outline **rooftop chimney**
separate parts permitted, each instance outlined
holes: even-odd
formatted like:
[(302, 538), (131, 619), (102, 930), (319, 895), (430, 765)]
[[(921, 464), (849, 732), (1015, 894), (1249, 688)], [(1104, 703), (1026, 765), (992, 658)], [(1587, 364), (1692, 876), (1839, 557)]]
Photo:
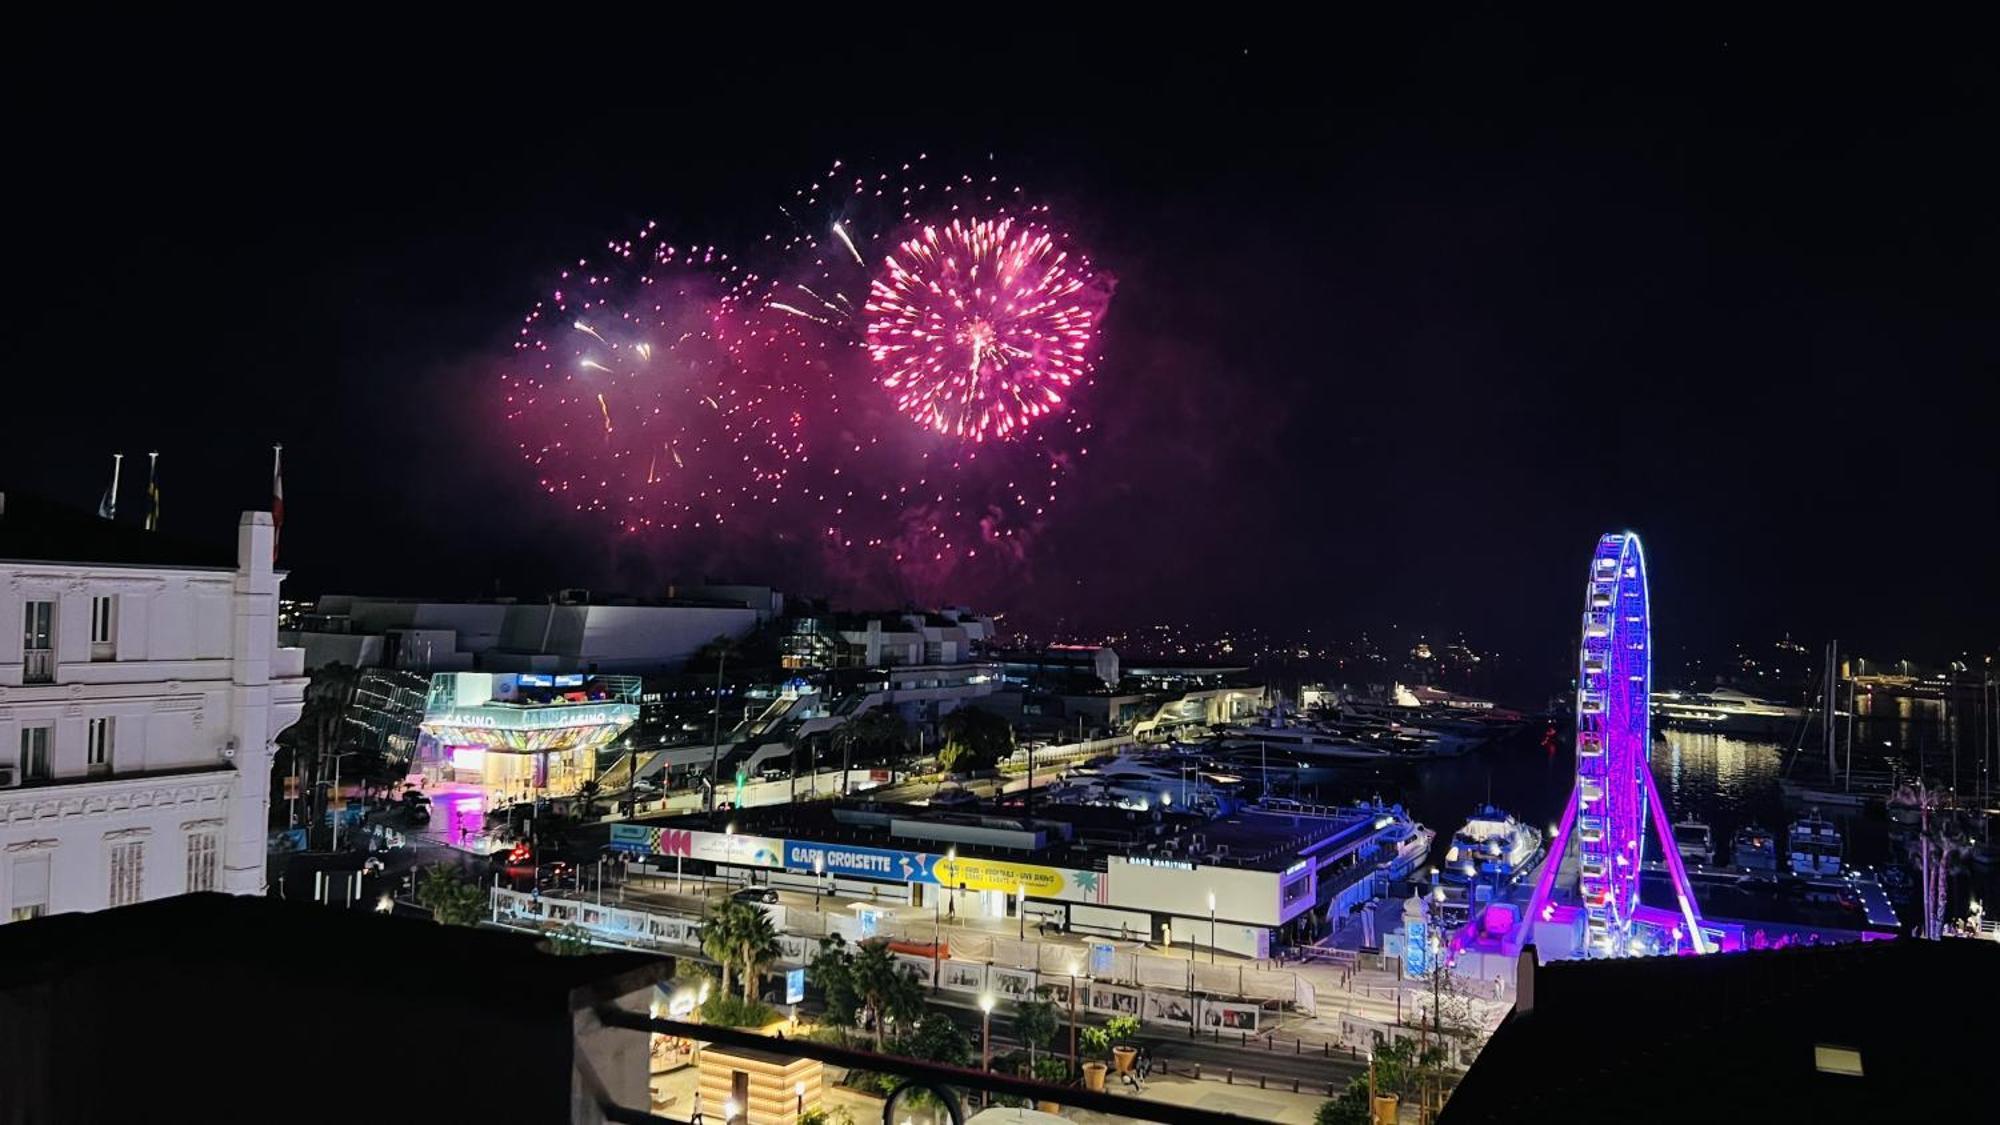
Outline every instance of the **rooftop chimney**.
[(1523, 947), (1517, 960), (1516, 996), (1514, 1010), (1516, 1014), (1528, 1014), (1533, 1010), (1535, 999), (1534, 984), (1538, 962), (1538, 954), (1535, 944), (1529, 943)]

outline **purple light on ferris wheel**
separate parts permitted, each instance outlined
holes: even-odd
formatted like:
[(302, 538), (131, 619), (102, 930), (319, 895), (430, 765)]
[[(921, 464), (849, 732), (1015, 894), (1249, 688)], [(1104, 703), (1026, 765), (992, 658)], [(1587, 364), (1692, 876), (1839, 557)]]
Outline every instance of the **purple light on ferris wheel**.
[(1603, 535), (1593, 555), (1587, 579), (1579, 650), (1575, 784), (1529, 905), (1528, 925), (1551, 918), (1550, 895), (1571, 841), (1578, 848), (1578, 891), (1585, 924), (1585, 957), (1621, 956), (1630, 951), (1641, 910), (1640, 895), (1649, 812), (1665, 858), (1690, 946), (1699, 952), (1707, 949), (1689, 880), (1674, 844), (1649, 766), (1651, 658), (1649, 605), (1643, 548), (1635, 532)]

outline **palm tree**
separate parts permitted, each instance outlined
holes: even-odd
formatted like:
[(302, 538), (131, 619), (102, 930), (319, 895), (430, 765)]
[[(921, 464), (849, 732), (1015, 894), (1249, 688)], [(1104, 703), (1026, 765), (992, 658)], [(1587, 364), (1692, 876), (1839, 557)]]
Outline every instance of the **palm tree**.
[(745, 905), (731, 901), (724, 904), (705, 918), (701, 926), (701, 946), (703, 953), (721, 967), (721, 993), (726, 995), (730, 989), (731, 971), (739, 941), (735, 927), (741, 923), (741, 915), (730, 908)]
[(780, 951), (777, 933), (768, 913), (754, 905), (745, 903), (732, 903), (741, 910), (741, 918), (734, 928), (739, 969), (741, 973), (743, 998), (746, 1004), (756, 1001), (755, 990), (762, 970), (778, 958)]

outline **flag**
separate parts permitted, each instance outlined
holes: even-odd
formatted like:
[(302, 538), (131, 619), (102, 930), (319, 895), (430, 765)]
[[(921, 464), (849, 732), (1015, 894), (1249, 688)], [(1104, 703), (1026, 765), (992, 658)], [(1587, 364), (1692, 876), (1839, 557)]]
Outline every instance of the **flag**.
[(120, 470), (122, 463), (122, 453), (114, 453), (114, 471), (111, 483), (101, 498), (97, 514), (101, 518), (108, 520), (115, 520)]
[(157, 452), (151, 452), (149, 456), (149, 478), (147, 490), (148, 502), (148, 509), (144, 524), (145, 530), (150, 531), (157, 530), (160, 511), (160, 496), (157, 481)]
[(274, 530), (273, 539), (273, 563), (277, 560), (279, 540), (282, 527), (284, 512), (281, 455), (282, 445), (274, 445), (274, 463), (272, 487), (272, 514)]

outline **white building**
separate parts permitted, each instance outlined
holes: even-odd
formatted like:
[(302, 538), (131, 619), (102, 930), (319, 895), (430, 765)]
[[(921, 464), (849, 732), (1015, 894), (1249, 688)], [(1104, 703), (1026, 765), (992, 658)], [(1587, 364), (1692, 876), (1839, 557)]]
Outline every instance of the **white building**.
[(994, 619), (977, 615), (968, 610), (954, 608), (931, 612), (872, 617), (861, 623), (847, 623), (836, 629), (842, 640), (857, 650), (861, 667), (882, 667), (900, 665), (947, 665), (971, 661), (984, 645), (990, 644), (996, 633)]
[(302, 630), (285, 638), (305, 649), (309, 669), (332, 663), (445, 671), (538, 672), (639, 672), (678, 668), (719, 635), (740, 639), (769, 617), (774, 598), (781, 604), (782, 595), (728, 588), (731, 598), (596, 602), (574, 595), (552, 602), (460, 602), (340, 595), (323, 596)]
[(17, 496), (0, 495), (0, 909), (0, 922), (115, 906), (203, 889), (252, 895), (264, 892), (273, 738), (301, 714), (304, 686), (301, 650), (276, 647), (275, 613), (281, 575), (274, 571), (271, 515), (246, 511), (239, 526), (234, 566), (225, 554)]

